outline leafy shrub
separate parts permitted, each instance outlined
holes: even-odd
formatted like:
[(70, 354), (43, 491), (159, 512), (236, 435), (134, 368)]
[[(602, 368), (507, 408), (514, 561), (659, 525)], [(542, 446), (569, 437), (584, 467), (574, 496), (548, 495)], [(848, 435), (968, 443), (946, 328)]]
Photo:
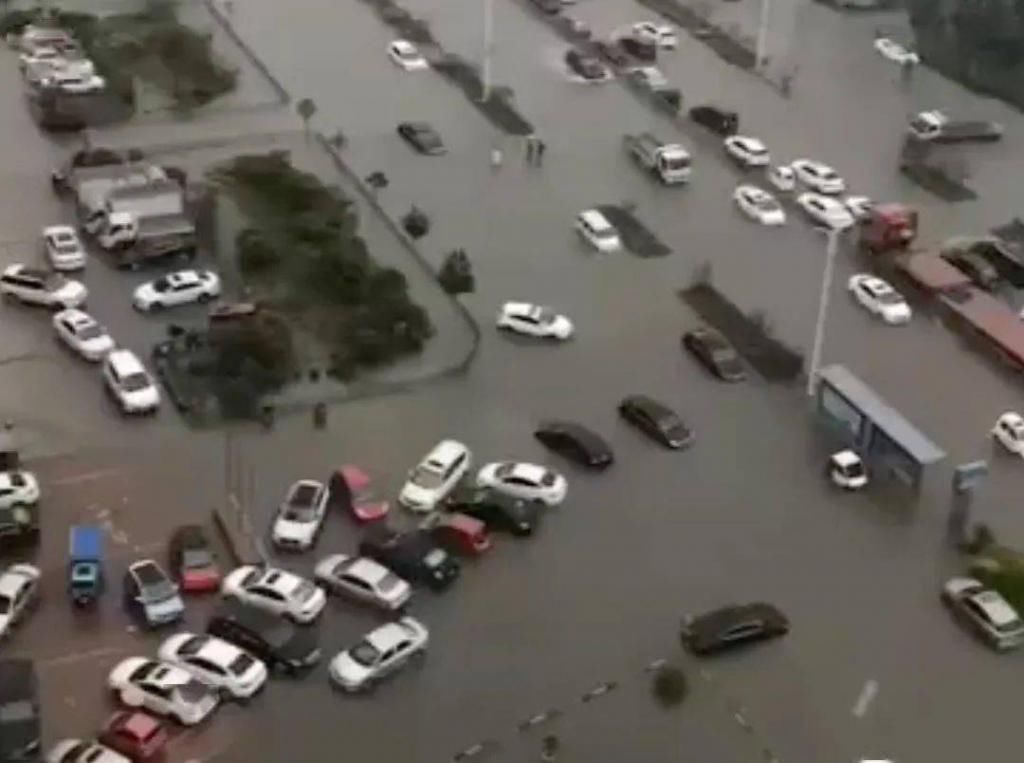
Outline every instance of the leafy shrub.
[(475, 291), (475, 281), (470, 260), (464, 250), (459, 249), (452, 252), (447, 256), (438, 275), (439, 283), (446, 292), (453, 295)]
[(683, 703), (688, 693), (688, 682), (684, 673), (680, 668), (672, 665), (662, 665), (655, 671), (652, 683), (652, 691), (657, 701), (664, 707), (673, 707)]
[(259, 229), (247, 228), (239, 232), (236, 238), (236, 248), (239, 268), (245, 277), (257, 277), (266, 273), (279, 265), (281, 261), (281, 252)]

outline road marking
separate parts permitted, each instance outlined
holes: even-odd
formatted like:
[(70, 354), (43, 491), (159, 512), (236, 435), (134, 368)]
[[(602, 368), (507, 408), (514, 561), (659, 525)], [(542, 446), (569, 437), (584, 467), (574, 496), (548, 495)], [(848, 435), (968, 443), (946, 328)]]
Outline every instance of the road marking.
[(50, 481), (50, 484), (54, 486), (60, 486), (80, 484), (84, 482), (94, 481), (118, 474), (124, 471), (120, 468), (107, 468), (76, 474)]
[(45, 668), (70, 664), (82, 661), (123, 654), (125, 650), (108, 647), (103, 647), (84, 652), (76, 652), (43, 659), (36, 659), (36, 664)]
[(857, 718), (863, 718), (868, 711), (879, 690), (879, 682), (873, 679), (868, 679), (865, 683), (852, 709), (852, 714)]

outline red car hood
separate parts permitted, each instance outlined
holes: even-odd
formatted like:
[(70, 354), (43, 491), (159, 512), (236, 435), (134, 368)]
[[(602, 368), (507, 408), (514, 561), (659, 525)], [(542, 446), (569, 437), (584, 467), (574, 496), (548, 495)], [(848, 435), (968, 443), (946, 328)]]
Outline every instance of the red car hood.
[(219, 588), (221, 577), (219, 570), (215, 569), (205, 569), (203, 570), (190, 570), (186, 571), (182, 574), (181, 585), (182, 589), (187, 592), (205, 592), (217, 590)]
[(357, 501), (353, 503), (353, 513), (357, 519), (364, 522), (377, 520), (384, 517), (388, 514), (390, 506), (387, 501), (373, 501), (361, 502)]

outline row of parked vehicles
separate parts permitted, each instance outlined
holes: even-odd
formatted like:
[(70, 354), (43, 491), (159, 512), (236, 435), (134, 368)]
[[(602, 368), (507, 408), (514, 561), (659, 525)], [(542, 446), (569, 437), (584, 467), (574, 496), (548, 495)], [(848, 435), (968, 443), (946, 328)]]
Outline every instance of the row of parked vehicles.
[(86, 57), (79, 43), (68, 32), (57, 28), (28, 25), (18, 37), (16, 46), (19, 52), (19, 67), (26, 86), (38, 90), (52, 90), (71, 96), (103, 92), (107, 82), (97, 73), (94, 63)]

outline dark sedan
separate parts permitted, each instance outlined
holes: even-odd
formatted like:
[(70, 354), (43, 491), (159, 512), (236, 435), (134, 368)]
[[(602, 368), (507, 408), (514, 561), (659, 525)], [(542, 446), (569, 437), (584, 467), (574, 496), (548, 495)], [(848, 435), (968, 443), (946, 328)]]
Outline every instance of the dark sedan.
[(27, 659), (0, 659), (0, 761), (40, 761), (39, 749), (41, 736), (40, 709), (38, 697), (38, 684), (34, 663)]
[(683, 623), (680, 635), (684, 646), (694, 654), (704, 655), (723, 651), (749, 643), (784, 636), (789, 630), (789, 620), (783, 613), (771, 604), (758, 602), (742, 605), (727, 606), (695, 617), (687, 617)]
[(401, 532), (385, 527), (376, 527), (359, 543), (359, 554), (371, 558), (394, 572), (411, 583), (418, 583), (438, 591), (447, 588), (460, 576), (460, 564), (437, 543), (429, 530), (423, 529)]
[(734, 348), (718, 331), (705, 327), (700, 327), (684, 333), (682, 340), (683, 346), (692, 354), (712, 373), (724, 381), (737, 382), (746, 379), (746, 373), (738, 354)]
[(602, 81), (608, 79), (609, 75), (607, 67), (597, 58), (574, 49), (570, 49), (565, 56), (566, 65), (573, 73), (588, 81)]
[(403, 122), (398, 125), (397, 133), (419, 152), (428, 155), (444, 155), (447, 151), (440, 136), (432, 126), (424, 122)]
[(614, 460), (613, 453), (609, 445), (596, 433), (577, 423), (564, 421), (548, 421), (542, 423), (534, 433), (535, 437), (548, 448), (584, 466), (596, 469), (606, 469)]
[(736, 112), (709, 105), (699, 105), (690, 110), (689, 115), (692, 120), (715, 133), (722, 136), (734, 135), (739, 129), (739, 118)]
[(542, 505), (535, 501), (529, 501), (508, 496), (487, 488), (480, 488), (451, 496), (447, 503), (450, 510), (475, 518), (484, 522), (490, 530), (506, 532), (518, 536), (527, 536), (532, 534), (539, 521)]
[(693, 443), (694, 433), (685, 425), (677, 414), (665, 405), (645, 395), (631, 395), (622, 400), (618, 409), (623, 418), (653, 439), (667, 447), (675, 449), (682, 449)]
[(974, 252), (957, 250), (943, 253), (942, 257), (965, 275), (975, 284), (981, 288), (990, 291), (994, 290), (999, 285), (1000, 277), (998, 270), (981, 254)]

